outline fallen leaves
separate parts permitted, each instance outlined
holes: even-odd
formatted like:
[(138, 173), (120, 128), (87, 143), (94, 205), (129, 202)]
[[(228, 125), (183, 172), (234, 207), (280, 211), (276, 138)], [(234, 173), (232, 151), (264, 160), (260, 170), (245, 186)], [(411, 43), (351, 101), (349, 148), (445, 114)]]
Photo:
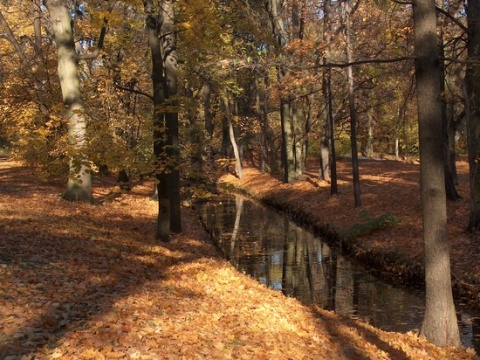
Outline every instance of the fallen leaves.
[[(170, 244), (154, 243), (156, 204), (148, 200), (151, 184), (138, 184), (129, 194), (121, 194), (115, 201), (99, 206), (66, 202), (59, 198), (60, 188), (38, 183), (23, 167), (6, 168), (3, 163), (0, 183), (0, 358), (71, 359), (331, 359), (353, 358), (390, 359), (402, 354), (403, 358), (452, 359), (473, 359), (475, 354), (463, 350), (439, 349), (410, 334), (388, 333), (317, 308), (307, 308), (292, 298), (286, 298), (234, 270), (230, 264), (219, 257), (200, 226), (196, 216), (189, 210), (184, 211), (184, 234), (174, 236)], [(109, 191), (108, 182), (96, 184), (97, 197)]]

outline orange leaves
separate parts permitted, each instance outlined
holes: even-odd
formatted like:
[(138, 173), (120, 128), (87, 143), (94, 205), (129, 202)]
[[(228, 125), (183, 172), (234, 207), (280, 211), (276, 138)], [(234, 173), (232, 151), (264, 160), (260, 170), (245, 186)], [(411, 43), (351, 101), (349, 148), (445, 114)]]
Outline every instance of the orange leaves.
[[(159, 245), (153, 241), (156, 204), (148, 200), (152, 184), (137, 185), (130, 194), (121, 194), (117, 201), (98, 206), (62, 201), (58, 195), (60, 188), (38, 183), (26, 168), (19, 167), (10, 169), (0, 162), (0, 341), (0, 355), (31, 357), (37, 359), (329, 359), (354, 358), (389, 359), (400, 353), (415, 359), (474, 359), (474, 354), (468, 351), (436, 348), (419, 339), (413, 334), (386, 333), (364, 324), (342, 319), (330, 312), (302, 306), (298, 301), (280, 294), (235, 271), (229, 263), (221, 259), (201, 228), (195, 214), (184, 209), (185, 233), (174, 236), (171, 243)], [(97, 197), (108, 194), (108, 178), (96, 185)], [(269, 188), (262, 180), (258, 192)], [(248, 176), (246, 182), (256, 183)]]

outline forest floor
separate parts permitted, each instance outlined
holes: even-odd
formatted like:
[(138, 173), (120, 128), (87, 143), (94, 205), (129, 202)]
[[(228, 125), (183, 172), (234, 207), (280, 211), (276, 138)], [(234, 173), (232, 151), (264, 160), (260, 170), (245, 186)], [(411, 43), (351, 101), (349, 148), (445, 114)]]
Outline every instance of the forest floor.
[[(420, 191), (420, 165), (414, 161), (409, 162), (389, 160), (362, 159), (359, 164), (362, 206), (355, 209), (351, 170), (351, 161), (341, 161), (337, 162), (338, 182), (338, 195), (330, 195), (330, 183), (318, 180), (318, 165), (310, 163), (302, 179), (292, 184), (283, 184), (277, 179), (252, 167), (245, 167), (244, 176), (242, 181), (230, 174), (224, 175), (219, 182), (238, 188), (264, 202), (290, 213), (301, 222), (310, 226), (314, 231), (332, 237), (341, 244), (344, 249), (357, 259), (378, 271), (385, 277), (407, 283), (421, 284), (424, 278), (422, 224), (422, 213)], [(463, 199), (455, 201), (447, 201), (448, 231), (450, 246), (452, 277), (455, 294), (472, 307), (480, 308), (480, 233), (470, 234), (466, 232), (469, 214), (469, 192), (468, 161), (462, 160), (457, 162), (459, 184), (456, 188)]]
[[(222, 259), (208, 238), (192, 210), (187, 208), (183, 212), (184, 233), (174, 236), (169, 244), (160, 244), (154, 241), (157, 204), (149, 199), (153, 185), (147, 182), (137, 183), (129, 193), (111, 192), (115, 184), (113, 179), (96, 179), (95, 196), (100, 204), (71, 203), (61, 199), (62, 185), (38, 182), (31, 169), (3, 158), (0, 166), (0, 359), (477, 359), (473, 350), (434, 347), (412, 332), (405, 334), (382, 331), (362, 322), (348, 319), (313, 306), (308, 307), (260, 284), (235, 270), (227, 261)], [(397, 211), (392, 205), (397, 201), (409, 206), (416, 201), (413, 190), (409, 192), (412, 199), (395, 200), (394, 190), (386, 191), (398, 179), (414, 175), (415, 167), (391, 167), (388, 184), (380, 171), (370, 178), (362, 177), (372, 188), (384, 186), (386, 199), (373, 199), (365, 193), (365, 204), (384, 203), (382, 211)], [(342, 197), (349, 198), (343, 186), (341, 194), (319, 208), (336, 214), (336, 224), (347, 223), (349, 215), (342, 214)], [(262, 192), (262, 179), (273, 179), (249, 169), (243, 185)], [(299, 183), (291, 186), (288, 196), (294, 198), (295, 192), (322, 193), (321, 187)], [(401, 230), (409, 210), (403, 209), (407, 214), (399, 212)], [(302, 206), (312, 205), (314, 197), (306, 197)], [(387, 229), (383, 237), (387, 243), (390, 236)], [(288, 187), (278, 184), (278, 188), (286, 191)], [(409, 182), (402, 187), (415, 187)], [(421, 247), (417, 241), (412, 247)], [(349, 207), (350, 214), (357, 212)]]

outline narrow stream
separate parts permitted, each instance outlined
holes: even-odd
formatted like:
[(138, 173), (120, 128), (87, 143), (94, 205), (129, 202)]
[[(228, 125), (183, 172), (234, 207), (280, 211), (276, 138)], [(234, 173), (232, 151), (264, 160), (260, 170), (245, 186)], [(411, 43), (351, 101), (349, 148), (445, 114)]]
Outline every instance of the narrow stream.
[[(241, 195), (233, 195), (197, 204), (196, 207), (205, 227), (212, 237), (217, 246), (238, 270), (245, 273), (271, 288), (281, 291), (287, 296), (295, 297), (306, 304), (316, 304), (326, 309), (368, 322), (374, 326), (388, 331), (405, 332), (420, 328), (423, 317), (424, 305), (422, 290), (407, 289), (387, 283), (373, 276), (360, 266), (346, 259), (334, 248), (328, 246), (325, 241), (300, 227), (290, 220), (287, 215), (279, 213)], [(457, 304), (459, 325), (464, 346), (475, 348), (480, 353), (480, 318), (469, 313)]]

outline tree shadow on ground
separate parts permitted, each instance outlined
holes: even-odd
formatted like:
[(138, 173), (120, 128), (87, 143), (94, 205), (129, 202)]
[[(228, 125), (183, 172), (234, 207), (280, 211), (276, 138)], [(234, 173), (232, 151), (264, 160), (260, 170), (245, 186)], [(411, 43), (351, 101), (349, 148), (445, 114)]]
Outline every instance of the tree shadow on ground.
[[(84, 331), (90, 327), (92, 321), (110, 312), (117, 303), (142, 291), (143, 287), (153, 282), (163, 283), (165, 274), (170, 268), (198, 261), (206, 255), (199, 244), (191, 243), (183, 244), (184, 239), (178, 237), (168, 244), (159, 244), (154, 241), (155, 219), (149, 212), (142, 213), (142, 207), (149, 204), (144, 195), (146, 188), (133, 191), (129, 198), (134, 202), (144, 199), (133, 213), (119, 203), (114, 206), (95, 206), (88, 204), (66, 202), (59, 197), (60, 192), (58, 186), (39, 183), (30, 169), (21, 167), (0, 170), (0, 303), (0, 358), (8, 357), (17, 358), (41, 352), (43, 348), (55, 348), (66, 335)], [(162, 285), (167, 293), (174, 290), (179, 297), (191, 298), (202, 297), (201, 293), (189, 289)], [(187, 215), (187, 224), (195, 215)]]
[[(198, 260), (204, 255), (191, 252), (172, 255), (159, 254), (156, 259), (151, 257), (144, 244), (118, 244), (113, 241), (92, 240), (87, 237), (69, 236), (60, 236), (53, 233), (44, 233), (40, 236), (35, 230), (35, 224), (33, 220), (29, 225), (30, 231), (25, 229), (24, 224), (20, 224), (23, 228), (19, 234), (11, 230), (7, 233), (0, 228), (1, 248), (2, 255), (0, 262), (4, 283), (0, 303), (7, 317), (2, 332), (0, 352), (1, 358), (11, 355), (20, 356), (34, 353), (44, 346), (55, 347), (60, 339), (67, 333), (85, 330), (86, 322), (110, 311), (114, 303), (139, 291), (145, 283), (162, 280), (169, 267)], [(182, 297), (194, 297), (203, 296), (193, 291), (181, 290), (174, 290)], [(117, 221), (115, 225), (124, 229), (127, 225)], [(63, 220), (54, 218), (49, 220), (54, 224)], [(167, 244), (171, 251), (175, 251), (175, 245)], [(15, 320), (23, 317), (26, 322)], [(21, 314), (23, 310), (32, 314)], [(147, 247), (153, 247), (147, 242)]]
[[(334, 338), (340, 345), (347, 359), (371, 359), (371, 357), (361, 349), (355, 346), (355, 343), (366, 342), (388, 354), (388, 358), (399, 360), (407, 360), (411, 358), (402, 350), (396, 348), (384, 341), (373, 331), (362, 324), (347, 318), (342, 318), (341, 322), (336, 318), (327, 316), (314, 307), (311, 308), (314, 314), (318, 319), (320, 319), (332, 338)], [(361, 340), (357, 337), (360, 336)]]

